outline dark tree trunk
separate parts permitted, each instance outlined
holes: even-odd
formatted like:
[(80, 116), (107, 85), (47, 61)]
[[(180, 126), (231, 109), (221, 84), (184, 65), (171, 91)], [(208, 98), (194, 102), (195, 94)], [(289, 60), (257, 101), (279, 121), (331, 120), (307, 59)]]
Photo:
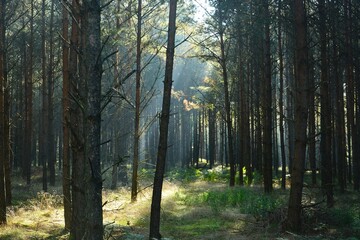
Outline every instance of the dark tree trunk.
[(208, 117), (209, 125), (208, 129), (209, 133), (209, 158), (210, 170), (214, 165), (216, 157), (216, 136), (215, 138), (216, 132), (216, 111), (213, 109), (209, 109), (208, 112)]
[(295, 137), (295, 142), (294, 161), (292, 165), (292, 178), (286, 227), (289, 230), (299, 232), (301, 229), (301, 212), (302, 208), (301, 204), (302, 196), (304, 169), (306, 146), (307, 138), (306, 140), (307, 120), (308, 112), (307, 97), (308, 85), (307, 87), (308, 77), (308, 66), (307, 68), (308, 54), (306, 19), (305, 8), (303, 0), (294, 0), (294, 13), (296, 40), (296, 57), (295, 61), (296, 65), (295, 78)]
[(224, 94), (225, 108), (225, 114), (227, 134), (227, 139), (228, 153), (230, 168), (230, 186), (235, 186), (235, 177), (236, 173), (235, 164), (234, 148), (233, 141), (233, 131), (231, 111), (230, 97), (229, 90), (229, 82), (227, 65), (226, 60), (225, 46), (224, 35), (224, 19), (222, 5), (222, 1), (218, 1), (217, 12), (218, 10), (218, 21), (220, 44), (221, 56), (219, 61), (221, 66), (222, 75), (223, 81)]
[(42, 109), (41, 120), (39, 142), (39, 149), (40, 161), (42, 165), (43, 170), (42, 183), (43, 187), (43, 191), (47, 191), (48, 180), (47, 179), (47, 160), (49, 159), (48, 150), (48, 132), (49, 128), (48, 121), (48, 96), (47, 98), (48, 90), (48, 83), (46, 75), (46, 65), (47, 61), (46, 54), (46, 38), (45, 34), (46, 30), (45, 18), (46, 14), (45, 10), (46, 2), (45, 0), (42, 0), (42, 13), (41, 46), (41, 52), (42, 58), (41, 56), (42, 65), (41, 63), (42, 69), (41, 68), (42, 76)]
[(101, 115), (101, 81), (102, 69), (101, 46), (101, 41), (100, 16), (101, 12), (100, 1), (88, 0), (84, 0), (80, 9), (81, 33), (81, 39), (82, 51), (79, 62), (80, 70), (80, 76), (84, 81), (85, 90), (83, 95), (81, 95), (84, 106), (83, 111), (84, 115), (82, 120), (84, 124), (84, 144), (85, 156), (83, 164), (84, 177), (83, 181), (84, 185), (80, 187), (83, 191), (85, 201), (81, 205), (75, 206), (84, 210), (84, 231), (80, 236), (84, 239), (91, 239), (95, 240), (103, 238), (102, 198), (102, 179), (100, 153), (100, 137)]
[[(345, 66), (346, 90), (347, 124), (348, 132), (349, 148), (350, 156), (349, 160), (354, 162), (352, 163), (357, 166), (359, 165), (359, 160), (357, 154), (356, 156), (358, 147), (355, 143), (356, 141), (356, 133), (354, 117), (355, 117), (354, 108), (354, 87), (353, 62), (352, 35), (352, 0), (344, 0), (345, 27)], [(354, 179), (354, 189), (359, 191), (359, 179)], [(341, 170), (344, 171), (344, 169)], [(340, 181), (340, 175), (339, 178)]]
[(3, 78), (4, 104), (4, 161), (5, 187), (6, 203), (8, 206), (11, 205), (12, 200), (11, 179), (11, 172), (12, 168), (11, 163), (10, 132), (10, 89), (8, 81), (7, 59), (6, 40), (6, 33), (5, 35), (6, 23), (5, 19), (6, 11), (5, 13), (6, 5), (6, 0), (2, 0), (2, 6), (0, 10), (1, 17), (0, 24), (4, 27), (0, 28), (0, 45), (1, 45), (0, 49), (0, 53), (2, 56), (2, 60), (0, 60), (0, 65), (2, 63), (2, 68), (0, 74), (3, 74)]
[(48, 79), (47, 77), (48, 83), (47, 88), (48, 114), (48, 134), (47, 138), (48, 156), (49, 178), (49, 182), (51, 186), (55, 186), (55, 167), (56, 157), (55, 148), (54, 125), (54, 100), (53, 102), (54, 96), (54, 78), (53, 74), (54, 62), (54, 51), (53, 47), (54, 43), (53, 37), (54, 7), (54, 0), (52, 0), (51, 3), (50, 17), (49, 30), (49, 62), (47, 72), (48, 70)]
[[(330, 23), (331, 29), (330, 33), (333, 40), (332, 54), (331, 58), (332, 68), (332, 74), (335, 87), (335, 97), (334, 106), (335, 108), (334, 119), (336, 130), (334, 134), (335, 145), (334, 146), (334, 151), (337, 157), (334, 161), (333, 170), (333, 178), (336, 178), (336, 169), (338, 169), (338, 178), (341, 189), (344, 189), (345, 183), (346, 182), (344, 178), (346, 171), (346, 145), (345, 122), (344, 97), (343, 79), (339, 72), (339, 51), (338, 47), (339, 43), (336, 37), (338, 27), (336, 21), (337, 17), (333, 17), (333, 13), (338, 14), (337, 6), (331, 6), (331, 19), (332, 19)], [(337, 163), (337, 168), (335, 167), (335, 163)], [(349, 157), (349, 164), (351, 160)], [(349, 173), (349, 177), (352, 175)], [(350, 137), (350, 131), (349, 134)]]
[(69, 42), (69, 36), (68, 32), (69, 26), (69, 14), (65, 4), (64, 3), (62, 11), (62, 36), (64, 40), (62, 43), (62, 47), (63, 79), (62, 106), (63, 116), (62, 121), (63, 119), (63, 151), (62, 155), (63, 159), (62, 161), (63, 167), (63, 174), (62, 178), (63, 188), (64, 215), (65, 225), (65, 229), (70, 230), (71, 226), (71, 190), (70, 155), (70, 130), (69, 126), (70, 116), (69, 110), (70, 106), (70, 100), (69, 102), (70, 94), (69, 65), (69, 47), (67, 42)]
[[(310, 91), (308, 95), (309, 112), (308, 127), (308, 156), (311, 170), (312, 174), (311, 173), (312, 179), (312, 185), (316, 185), (317, 181), (316, 170), (316, 134), (315, 113), (315, 92), (314, 75), (313, 71), (309, 72), (309, 87)], [(310, 66), (309, 69), (311, 69)]]
[(282, 180), (281, 185), (282, 189), (286, 189), (286, 159), (285, 148), (284, 125), (284, 99), (283, 101), (284, 95), (284, 65), (283, 54), (283, 50), (282, 29), (282, 0), (278, 0), (278, 43), (279, 65), (279, 80), (280, 84), (279, 89), (279, 123), (280, 145), (281, 156), (282, 174)]
[(269, 5), (267, 1), (264, 5), (264, 11), (265, 15), (266, 23), (264, 27), (265, 33), (265, 69), (264, 80), (263, 89), (264, 87), (263, 95), (263, 113), (264, 111), (263, 120), (263, 125), (264, 129), (263, 134), (263, 160), (264, 168), (263, 166), (264, 184), (264, 190), (267, 194), (272, 191), (272, 143), (272, 111), (271, 76), (271, 64), (270, 28), (270, 20)]
[(327, 52), (326, 26), (325, 22), (326, 16), (325, 8), (325, 4), (324, 0), (319, 0), (319, 22), (321, 57), (321, 80), (320, 85), (321, 107), (321, 141), (320, 145), (321, 161), (321, 167), (322, 187), (325, 189), (327, 197), (327, 205), (332, 207), (333, 203), (332, 175), (331, 140), (331, 107), (329, 95), (329, 80), (327, 72), (328, 71)]
[(6, 162), (5, 155), (5, 142), (6, 144), (4, 129), (5, 129), (4, 102), (5, 66), (5, 8), (6, 4), (5, 0), (1, 0), (0, 3), (0, 225), (6, 224), (6, 195), (5, 180), (4, 182), (5, 177), (5, 173), (4, 171)]
[[(71, 91), (70, 96), (73, 101), (70, 108), (71, 114), (70, 121), (71, 133), (71, 143), (73, 154), (73, 177), (72, 181), (73, 199), (73, 207), (72, 224), (70, 237), (74, 239), (102, 239), (103, 235), (102, 212), (102, 183), (100, 161), (100, 103), (102, 64), (101, 54), (100, 33), (100, 5), (99, 1), (82, 1), (81, 6), (77, 5), (78, 1), (73, 1), (72, 12), (74, 16), (72, 30), (70, 60), (69, 78), (71, 82)], [(81, 32), (81, 44), (78, 40), (79, 32)], [(79, 64), (79, 72), (76, 66)], [(81, 31), (77, 27), (81, 26)]]
[(72, 199), (72, 215), (70, 236), (74, 239), (80, 239), (84, 236), (85, 226), (84, 206), (85, 198), (83, 186), (84, 186), (84, 164), (85, 158), (83, 120), (83, 113), (79, 105), (76, 101), (85, 101), (80, 97), (84, 96), (84, 88), (78, 86), (84, 86), (84, 82), (78, 77), (78, 67), (79, 57), (77, 53), (80, 49), (79, 33), (80, 31), (78, 23), (80, 22), (79, 13), (79, 6), (76, 0), (73, 0), (72, 5), (72, 16), (73, 14), (70, 44), (69, 69), (69, 77), (70, 89), (69, 96), (71, 96), (70, 108), (69, 115), (70, 113), (70, 118), (67, 123), (71, 131), (71, 135), (72, 167), (71, 189)]
[(137, 28), (137, 39), (136, 62), (136, 83), (135, 112), (135, 116), (134, 139), (134, 148), (133, 165), (132, 182), (131, 197), (131, 201), (133, 202), (137, 201), (138, 183), (138, 176), (139, 154), (140, 132), (140, 112), (141, 80), (141, 41), (142, 35), (141, 31), (142, 25), (142, 0), (138, 0), (137, 19), (138, 17)]
[(176, 22), (176, 18), (177, 0), (170, 0), (169, 5), (170, 10), (169, 12), (168, 39), (166, 55), (165, 77), (164, 81), (163, 96), (162, 110), (160, 120), (160, 132), (155, 175), (154, 180), (152, 200), (151, 208), (150, 223), (150, 228), (149, 239), (161, 239), (160, 228), (160, 222), (161, 200), (163, 181), (165, 168), (166, 156), (168, 145), (168, 130), (170, 114), (170, 105), (171, 97), (172, 79), (174, 60), (175, 44)]
[(31, 0), (31, 4), (30, 27), (30, 36), (28, 44), (27, 42), (28, 47), (25, 47), (26, 62), (25, 71), (25, 117), (24, 136), (24, 140), (23, 169), (24, 177), (27, 183), (30, 184), (31, 180), (32, 151), (32, 134), (33, 126), (32, 122), (33, 108), (32, 106), (33, 102), (33, 85), (32, 80), (33, 76), (33, 48), (34, 40), (33, 42), (34, 30), (34, 20), (33, 22), (34, 14), (34, 4), (33, 0)]

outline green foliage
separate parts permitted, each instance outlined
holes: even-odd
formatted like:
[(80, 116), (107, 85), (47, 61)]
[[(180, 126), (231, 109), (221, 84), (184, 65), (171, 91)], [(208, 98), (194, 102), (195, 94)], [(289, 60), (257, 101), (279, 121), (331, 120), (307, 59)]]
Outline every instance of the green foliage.
[(229, 174), (229, 169), (218, 167), (211, 169), (203, 168), (205, 169), (199, 169), (192, 167), (184, 169), (175, 169), (168, 173), (168, 177), (170, 180), (174, 180), (181, 181), (185, 183), (193, 182), (197, 180), (202, 180), (210, 182), (226, 182), (229, 178), (230, 172)]
[(193, 168), (188, 168), (184, 169), (177, 169), (173, 170), (168, 173), (168, 178), (171, 180), (176, 180), (181, 181), (186, 183), (194, 181), (200, 179), (202, 179), (203, 175), (203, 174), (199, 169)]
[(339, 227), (345, 227), (351, 225), (354, 221), (354, 219), (351, 212), (349, 210), (345, 209), (329, 209), (327, 213), (326, 220), (328, 224)]
[(205, 204), (210, 206), (215, 212), (221, 211), (227, 208), (234, 208), (238, 209), (241, 213), (246, 214), (251, 214), (258, 217), (266, 217), (270, 213), (281, 207), (286, 204), (286, 198), (281, 195), (266, 195), (256, 189), (252, 188), (229, 188), (223, 191), (221, 190), (216, 190), (206, 191), (200, 194), (194, 195), (188, 195), (181, 193), (179, 193), (175, 196), (186, 205), (191, 206), (197, 206)]
[(229, 179), (230, 175), (230, 172), (228, 168), (222, 169), (221, 167), (217, 167), (212, 169), (207, 169), (203, 170), (203, 180), (210, 182), (225, 182)]
[(261, 185), (263, 182), (263, 175), (258, 171), (254, 171), (253, 174), (253, 179), (252, 183), (255, 185)]

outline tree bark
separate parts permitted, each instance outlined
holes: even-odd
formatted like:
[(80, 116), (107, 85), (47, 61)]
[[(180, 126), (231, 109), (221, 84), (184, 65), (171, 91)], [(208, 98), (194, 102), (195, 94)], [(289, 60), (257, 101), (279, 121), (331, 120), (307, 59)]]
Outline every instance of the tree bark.
[(171, 91), (172, 85), (172, 79), (174, 60), (175, 44), (176, 22), (176, 18), (177, 0), (170, 0), (169, 5), (170, 10), (169, 12), (168, 39), (166, 55), (165, 77), (164, 81), (163, 96), (162, 110), (160, 120), (160, 132), (157, 159), (156, 169), (155, 173), (153, 191), (151, 208), (150, 225), (150, 230), (149, 239), (161, 239), (160, 228), (160, 211), (162, 190), (165, 167), (167, 149), (168, 135), (168, 131), (170, 112)]
[[(209, 109), (208, 112), (208, 119), (209, 125), (208, 129), (209, 133), (209, 161), (210, 165), (209, 168), (212, 169), (213, 165), (214, 167), (216, 156), (216, 126), (216, 113), (215, 109)], [(183, 141), (185, 138), (184, 136)], [(185, 124), (182, 125), (185, 126)]]
[(41, 46), (41, 61), (42, 83), (42, 107), (41, 122), (40, 131), (41, 131), (39, 139), (39, 149), (40, 161), (42, 165), (43, 170), (42, 183), (43, 187), (43, 191), (47, 191), (48, 180), (47, 179), (47, 161), (49, 157), (48, 154), (48, 131), (49, 127), (48, 122), (48, 98), (47, 96), (48, 92), (48, 88), (47, 84), (48, 84), (46, 73), (46, 65), (47, 61), (46, 54), (46, 37), (45, 35), (46, 31), (45, 18), (46, 14), (45, 10), (46, 0), (42, 0), (42, 13)]
[(307, 95), (308, 88), (307, 84), (308, 80), (308, 66), (307, 68), (308, 54), (306, 20), (305, 8), (303, 0), (294, 0), (294, 13), (296, 40), (296, 57), (295, 61), (296, 65), (295, 78), (296, 91), (295, 96), (295, 142), (294, 161), (292, 165), (292, 178), (286, 226), (287, 229), (292, 231), (299, 232), (301, 229), (301, 212), (302, 208), (301, 205), (303, 184), (306, 143), (307, 118), (308, 114)]
[(79, 105), (78, 101), (84, 101), (83, 97), (84, 95), (84, 88), (78, 86), (85, 86), (84, 82), (78, 77), (78, 67), (79, 57), (77, 52), (80, 51), (80, 40), (79, 36), (80, 28), (79, 6), (76, 0), (73, 0), (72, 5), (72, 23), (70, 45), (69, 68), (69, 75), (70, 89), (69, 96), (71, 96), (70, 108), (70, 118), (67, 123), (71, 131), (71, 136), (72, 166), (71, 190), (72, 202), (72, 215), (70, 236), (74, 239), (82, 239), (85, 231), (85, 219), (83, 205), (85, 201), (84, 188), (84, 163), (85, 159), (84, 134), (83, 112)]
[(279, 65), (279, 80), (280, 84), (279, 89), (279, 124), (280, 144), (282, 172), (281, 178), (282, 180), (281, 184), (281, 188), (284, 189), (286, 188), (286, 159), (285, 148), (284, 125), (284, 72), (284, 64), (283, 53), (282, 26), (282, 19), (281, 21), (282, 13), (282, 0), (278, 0), (278, 43)]
[(142, 30), (141, 32), (142, 24), (142, 0), (138, 0), (137, 19), (138, 17), (137, 28), (137, 39), (136, 62), (136, 76), (135, 111), (135, 116), (134, 139), (134, 147), (133, 152), (134, 150), (133, 163), (132, 183), (131, 196), (131, 202), (137, 202), (138, 184), (138, 176), (139, 154), (140, 132), (140, 108), (141, 86), (141, 46)]
[(327, 72), (328, 72), (327, 51), (326, 26), (325, 21), (326, 21), (325, 4), (324, 0), (319, 0), (319, 21), (320, 41), (321, 69), (321, 81), (320, 85), (321, 105), (321, 141), (320, 145), (321, 159), (321, 166), (322, 186), (325, 190), (327, 197), (327, 205), (332, 207), (333, 203), (332, 175), (331, 140), (331, 107), (329, 95), (329, 80)]
[(62, 162), (63, 166), (63, 174), (62, 178), (63, 186), (64, 217), (65, 223), (65, 229), (71, 229), (71, 188), (70, 155), (70, 133), (69, 124), (70, 118), (69, 114), (70, 102), (69, 100), (70, 96), (69, 62), (69, 47), (67, 42), (69, 41), (69, 36), (68, 32), (69, 26), (69, 15), (68, 10), (66, 7), (65, 2), (63, 2), (62, 15), (62, 35), (63, 39), (62, 45), (63, 81), (62, 103), (63, 119), (63, 152), (62, 156), (63, 158)]
[(32, 122), (33, 108), (32, 104), (33, 104), (33, 49), (34, 42), (33, 40), (34, 34), (34, 0), (31, 0), (31, 12), (29, 24), (30, 24), (30, 35), (28, 43), (28, 47), (25, 47), (26, 62), (25, 73), (25, 115), (24, 138), (24, 142), (23, 169), (24, 177), (28, 185), (30, 184), (31, 180), (32, 151), (32, 133), (33, 127)]
[(4, 93), (5, 71), (5, 64), (4, 66), (5, 58), (5, 11), (6, 1), (2, 0), (0, 2), (0, 225), (6, 224), (6, 192), (5, 183), (4, 178), (5, 180), (5, 172), (4, 172), (6, 160), (5, 157), (5, 135), (4, 133), (5, 127), (4, 102)]
[(272, 122), (272, 108), (271, 73), (271, 64), (270, 28), (270, 23), (269, 2), (264, 3), (264, 15), (266, 22), (264, 27), (265, 33), (265, 70), (263, 88), (264, 88), (263, 105), (263, 113), (264, 111), (263, 120), (263, 125), (264, 129), (263, 134), (263, 160), (264, 168), (263, 166), (264, 184), (264, 192), (269, 193), (273, 190), (272, 183)]
[(219, 62), (221, 67), (223, 82), (224, 95), (225, 107), (225, 116), (227, 133), (227, 137), (228, 155), (230, 167), (230, 181), (229, 185), (234, 187), (235, 183), (235, 177), (236, 173), (235, 164), (234, 148), (233, 143), (233, 127), (231, 113), (230, 95), (229, 90), (229, 82), (227, 65), (226, 60), (225, 46), (224, 35), (224, 19), (222, 1), (218, 1), (217, 12), (218, 10), (218, 22), (221, 54)]
[(80, 9), (81, 33), (81, 39), (82, 51), (79, 62), (80, 70), (80, 76), (84, 81), (85, 90), (82, 101), (84, 116), (82, 120), (84, 124), (84, 140), (85, 156), (83, 166), (84, 176), (84, 185), (80, 187), (83, 189), (85, 202), (76, 207), (84, 209), (84, 231), (80, 236), (84, 239), (91, 239), (95, 240), (102, 239), (104, 230), (103, 227), (102, 204), (102, 180), (100, 154), (100, 137), (101, 115), (101, 80), (102, 70), (100, 20), (101, 9), (99, 0), (84, 0)]
[(54, 0), (51, 0), (50, 18), (49, 29), (49, 60), (47, 72), (48, 72), (47, 96), (48, 106), (48, 134), (47, 138), (48, 156), (49, 180), (50, 186), (55, 186), (55, 166), (56, 156), (55, 151), (54, 116), (54, 78), (53, 74), (54, 62), (54, 43), (53, 36), (54, 28), (53, 30), (54, 14)]

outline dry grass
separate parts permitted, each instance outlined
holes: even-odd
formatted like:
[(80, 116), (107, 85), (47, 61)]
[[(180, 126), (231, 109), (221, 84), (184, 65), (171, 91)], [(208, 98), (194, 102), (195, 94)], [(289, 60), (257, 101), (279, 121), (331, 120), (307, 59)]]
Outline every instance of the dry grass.
[[(208, 182), (199, 180), (185, 183), (165, 181), (163, 189), (161, 233), (169, 239), (184, 240), (192, 240), (211, 239), (222, 240), (231, 239), (304, 239), (303, 237), (288, 233), (282, 233), (279, 225), (272, 222), (278, 222), (274, 218), (282, 218), (274, 213), (266, 219), (257, 217), (253, 214), (245, 213), (240, 210), (246, 205), (221, 206), (215, 209), (201, 198), (206, 193), (211, 193), (225, 194), (229, 191), (244, 190), (246, 194), (252, 194), (261, 198), (261, 189), (254, 187), (250, 189), (236, 188), (230, 189), (224, 182)], [(14, 185), (15, 206), (8, 208), (8, 225), (0, 227), (0, 239), (9, 240), (48, 239), (68, 239), (68, 233), (64, 229), (63, 211), (60, 186), (49, 189), (49, 193), (40, 192), (41, 186), (40, 182), (29, 187), (20, 185)], [(149, 222), (152, 188), (147, 187), (138, 194), (138, 202), (130, 203), (130, 188), (120, 188), (114, 191), (106, 189), (103, 192), (103, 199), (104, 203), (103, 212), (106, 235), (104, 239), (147, 239)], [(353, 205), (353, 211), (359, 211), (357, 203), (359, 198), (354, 196)], [(344, 219), (348, 219), (340, 212), (334, 212)], [(287, 194), (279, 190), (279, 194)], [(254, 203), (246, 203), (251, 207)], [(306, 239), (315, 239), (307, 236)], [(345, 202), (350, 197), (346, 196)]]

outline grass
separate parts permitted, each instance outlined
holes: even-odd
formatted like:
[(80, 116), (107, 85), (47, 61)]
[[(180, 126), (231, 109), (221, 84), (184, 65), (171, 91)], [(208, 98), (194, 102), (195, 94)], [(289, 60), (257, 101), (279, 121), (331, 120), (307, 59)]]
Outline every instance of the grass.
[[(310, 208), (304, 208), (304, 219), (305, 231), (302, 236), (284, 232), (280, 229), (286, 216), (286, 210), (289, 192), (281, 190), (276, 188), (272, 194), (265, 195), (261, 186), (254, 183), (251, 187), (235, 187), (231, 188), (227, 186), (228, 169), (218, 168), (211, 170), (201, 169), (175, 170), (167, 174), (163, 189), (161, 220), (161, 233), (169, 239), (218, 239), (354, 239), (359, 239), (360, 233), (360, 202), (358, 193), (348, 192), (344, 194), (336, 193), (336, 203), (334, 208), (328, 210), (323, 203)], [(41, 191), (41, 182), (35, 182), (30, 186), (21, 185), (21, 179), (14, 179), (14, 206), (8, 208), (8, 225), (0, 227), (0, 239), (68, 239), (69, 234), (64, 229), (61, 186), (50, 187), (48, 194)], [(130, 203), (130, 189), (125, 187), (114, 190), (104, 189), (103, 193), (104, 209), (105, 239), (147, 239), (149, 222), (152, 188), (147, 186), (151, 183), (151, 172), (145, 171), (141, 175), (146, 179), (142, 179), (143, 185), (137, 203)], [(320, 190), (304, 189), (308, 200), (319, 201), (323, 195)]]

